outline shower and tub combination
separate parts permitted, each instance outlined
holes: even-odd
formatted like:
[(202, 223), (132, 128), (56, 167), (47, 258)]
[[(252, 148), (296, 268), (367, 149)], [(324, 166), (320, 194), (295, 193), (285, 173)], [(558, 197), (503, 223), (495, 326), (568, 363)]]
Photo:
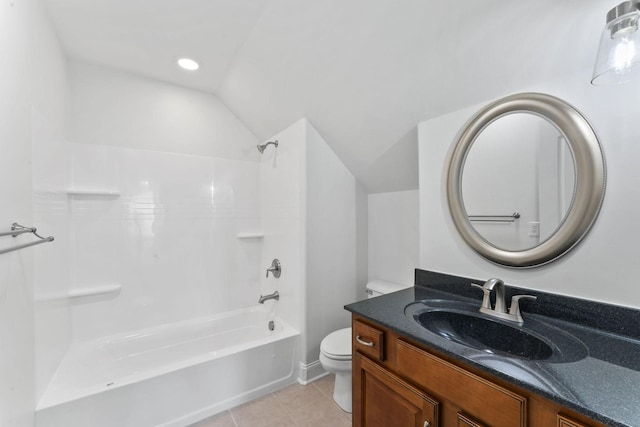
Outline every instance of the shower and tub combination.
[[(260, 267), (270, 252), (270, 239), (261, 228), (259, 185), (260, 163), (118, 148), (73, 146), (76, 182), (109, 182), (99, 186), (76, 185), (84, 189), (69, 191), (69, 206), (73, 213), (73, 229), (77, 254), (70, 261), (75, 264), (76, 285), (67, 296), (71, 302), (71, 321), (74, 338), (38, 402), (36, 418), (37, 427), (185, 426), (296, 381), (299, 328), (294, 317), (287, 313), (287, 304), (292, 304), (292, 277), (284, 274), (277, 258), (266, 270)], [(96, 165), (118, 165), (118, 175), (101, 169)], [(284, 301), (274, 287), (287, 290)], [(104, 286), (106, 278), (118, 283)]]
[(281, 319), (269, 320), (269, 309), (252, 307), (217, 315), (189, 320), (107, 337), (75, 345), (67, 354), (46, 394), (40, 402), (37, 414), (37, 425), (42, 427), (105, 426), (184, 426), (290, 383), (293, 369), (297, 331)]

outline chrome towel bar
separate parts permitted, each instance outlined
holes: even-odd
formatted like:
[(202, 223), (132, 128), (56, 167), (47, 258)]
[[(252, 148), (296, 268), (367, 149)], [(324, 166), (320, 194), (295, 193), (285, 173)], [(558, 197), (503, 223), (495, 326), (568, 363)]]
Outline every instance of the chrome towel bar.
[(520, 216), (519, 212), (515, 212), (510, 215), (468, 215), (469, 221), (482, 222), (508, 222), (510, 223), (521, 217)]
[(35, 235), (39, 240), (32, 242), (19, 245), (4, 249), (0, 249), (0, 254), (8, 253), (9, 252), (18, 250), (43, 243), (50, 242), (54, 240), (53, 236), (44, 237), (39, 235), (37, 232), (37, 228), (33, 227), (25, 227), (17, 223), (12, 223), (11, 231), (5, 232), (0, 232), (0, 237), (5, 236), (9, 236), (16, 237), (21, 234), (27, 233), (31, 233)]

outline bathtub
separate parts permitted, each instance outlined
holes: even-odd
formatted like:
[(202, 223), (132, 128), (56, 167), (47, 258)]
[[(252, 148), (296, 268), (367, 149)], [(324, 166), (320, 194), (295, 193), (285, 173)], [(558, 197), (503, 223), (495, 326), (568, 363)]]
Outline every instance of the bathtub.
[[(41, 427), (80, 426), (105, 427), (184, 426), (282, 387), (295, 381), (294, 372), (295, 343), (299, 332), (277, 317), (273, 318), (264, 307), (260, 306), (106, 337), (83, 343), (76, 343), (71, 346), (38, 404), (36, 411), (36, 426)], [(269, 319), (274, 321), (274, 331), (268, 328)]]

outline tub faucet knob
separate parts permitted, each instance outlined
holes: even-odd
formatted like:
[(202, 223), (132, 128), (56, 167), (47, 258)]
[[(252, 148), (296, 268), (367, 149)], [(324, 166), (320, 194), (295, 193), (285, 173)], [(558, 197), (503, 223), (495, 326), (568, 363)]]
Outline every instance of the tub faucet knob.
[(278, 259), (274, 259), (272, 262), (271, 267), (268, 268), (266, 272), (266, 276), (268, 279), (269, 275), (269, 272), (272, 272), (275, 278), (279, 278), (281, 274), (281, 265)]

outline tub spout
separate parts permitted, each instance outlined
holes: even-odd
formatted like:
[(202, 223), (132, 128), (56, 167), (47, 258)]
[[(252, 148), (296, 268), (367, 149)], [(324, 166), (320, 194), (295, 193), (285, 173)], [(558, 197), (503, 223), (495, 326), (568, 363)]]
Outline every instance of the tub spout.
[(278, 291), (276, 291), (274, 293), (267, 295), (264, 296), (262, 295), (261, 294), (258, 302), (261, 304), (264, 304), (264, 302), (271, 299), (278, 300), (279, 300), (279, 295)]

